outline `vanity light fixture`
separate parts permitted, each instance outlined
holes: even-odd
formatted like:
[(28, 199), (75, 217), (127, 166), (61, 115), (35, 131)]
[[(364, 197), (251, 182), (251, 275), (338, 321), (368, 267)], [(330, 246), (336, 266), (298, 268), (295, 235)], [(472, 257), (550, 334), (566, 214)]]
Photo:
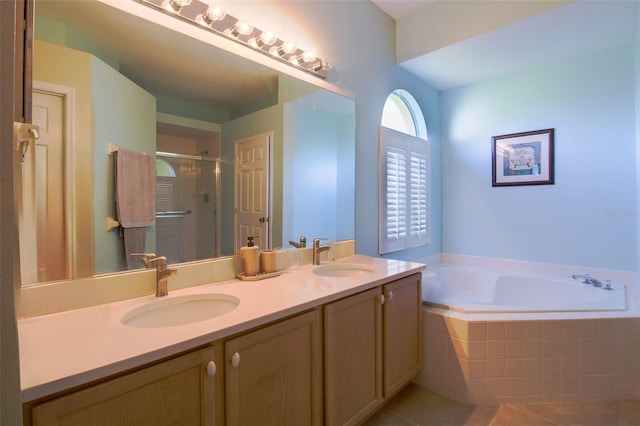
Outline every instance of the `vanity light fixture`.
[(250, 24), (228, 14), (211, 0), (133, 0), (163, 12), (217, 34), (226, 37), (265, 54), (269, 55), (278, 60), (322, 78), (326, 78), (329, 65), (326, 59), (318, 58), (315, 49), (303, 50), (296, 47), (293, 43), (280, 39), (271, 31), (264, 31), (254, 27)]

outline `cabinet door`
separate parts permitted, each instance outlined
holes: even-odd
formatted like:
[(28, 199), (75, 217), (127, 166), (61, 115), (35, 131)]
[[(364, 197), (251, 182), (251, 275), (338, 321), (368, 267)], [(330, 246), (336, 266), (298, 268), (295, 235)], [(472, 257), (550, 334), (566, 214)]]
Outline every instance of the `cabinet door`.
[(382, 366), (381, 291), (379, 287), (325, 306), (325, 408), (326, 424), (331, 425), (353, 424), (362, 420), (382, 403)]
[(38, 405), (33, 408), (33, 425), (98, 426), (106, 426), (211, 425), (215, 424), (216, 374), (210, 376), (214, 369), (208, 364), (214, 361), (215, 351), (214, 345), (91, 387)]
[(225, 372), (226, 390), (226, 419), (228, 425), (322, 425), (322, 367), (321, 310), (314, 310), (225, 342), (226, 368)]
[(421, 367), (422, 347), (421, 343), (422, 339), (421, 302), (421, 274), (414, 275), (398, 280), (383, 286), (383, 293), (385, 297), (383, 308), (384, 346), (384, 393), (385, 399), (394, 394), (410, 381), (419, 371)]

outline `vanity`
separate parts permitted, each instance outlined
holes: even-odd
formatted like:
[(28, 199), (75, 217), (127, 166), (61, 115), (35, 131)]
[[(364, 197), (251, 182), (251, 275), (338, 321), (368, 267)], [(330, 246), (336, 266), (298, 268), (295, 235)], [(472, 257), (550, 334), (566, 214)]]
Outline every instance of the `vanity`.
[[(355, 424), (366, 418), (411, 380), (421, 366), (420, 271), (425, 268), (422, 264), (356, 255), (351, 255), (318, 266), (304, 264), (277, 277), (254, 281), (228, 280), (172, 290), (163, 299), (150, 295), (18, 320), (24, 424), (35, 425), (63, 423), (73, 425), (179, 424), (184, 425), (243, 424)], [(131, 315), (159, 303), (170, 306), (172, 299), (182, 303), (187, 300), (200, 301), (221, 298), (236, 306), (215, 317), (180, 325), (148, 323), (124, 324)]]

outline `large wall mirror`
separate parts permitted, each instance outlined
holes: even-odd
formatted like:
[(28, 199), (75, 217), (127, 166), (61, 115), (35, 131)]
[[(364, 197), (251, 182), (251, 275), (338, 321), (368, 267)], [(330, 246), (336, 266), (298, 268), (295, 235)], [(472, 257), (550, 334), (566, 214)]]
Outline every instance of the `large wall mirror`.
[(142, 263), (127, 264), (115, 201), (115, 150), (149, 154), (155, 163), (155, 225), (144, 227), (144, 251), (168, 256), (170, 264), (232, 255), (248, 234), (257, 234), (260, 247), (283, 247), (303, 236), (328, 238), (328, 242), (354, 238), (354, 168), (355, 106), (352, 99), (264, 66), (195, 38), (124, 11), (108, 2), (93, 0), (75, 1), (35, 0), (33, 80), (33, 121), (40, 126), (40, 137), (23, 162), (20, 216), (20, 249), (22, 284), (27, 285), (86, 277), (142, 267)]

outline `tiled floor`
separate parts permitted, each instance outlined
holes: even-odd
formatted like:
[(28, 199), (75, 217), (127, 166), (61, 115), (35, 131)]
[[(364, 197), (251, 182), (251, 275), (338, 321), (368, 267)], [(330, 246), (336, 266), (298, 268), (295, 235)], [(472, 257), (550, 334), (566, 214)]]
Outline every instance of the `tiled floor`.
[(408, 426), (413, 425), (456, 426), (554, 426), (562, 425), (575, 426), (640, 426), (640, 401), (585, 402), (581, 403), (529, 404), (490, 406), (466, 406), (418, 386), (414, 384), (410, 384), (363, 424), (367, 426)]

